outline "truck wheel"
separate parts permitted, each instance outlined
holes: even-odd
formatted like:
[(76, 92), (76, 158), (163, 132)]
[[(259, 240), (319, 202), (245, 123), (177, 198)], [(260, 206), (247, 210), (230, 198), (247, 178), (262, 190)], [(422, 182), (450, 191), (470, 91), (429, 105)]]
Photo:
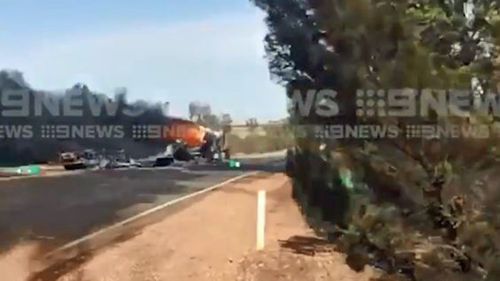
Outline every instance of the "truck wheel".
[(173, 156), (175, 160), (184, 161), (188, 161), (193, 160), (193, 157), (188, 150), (184, 147), (180, 147), (174, 152)]
[(165, 158), (160, 158), (156, 159), (154, 166), (155, 167), (165, 167), (171, 165), (173, 163), (173, 159), (169, 157)]
[(85, 169), (85, 165), (82, 163), (78, 163), (80, 164), (74, 164), (64, 165), (65, 170), (70, 170), (70, 171), (74, 170)]

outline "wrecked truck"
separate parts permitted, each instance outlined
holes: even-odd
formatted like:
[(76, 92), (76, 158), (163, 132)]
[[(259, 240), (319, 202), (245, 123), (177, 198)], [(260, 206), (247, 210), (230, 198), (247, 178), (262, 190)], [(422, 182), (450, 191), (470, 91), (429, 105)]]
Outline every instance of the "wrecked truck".
[(85, 169), (95, 167), (99, 165), (99, 160), (95, 151), (89, 149), (81, 152), (71, 151), (73, 152), (61, 152), (59, 158), (60, 162), (66, 170), (74, 170)]
[(229, 150), (226, 146), (225, 139), (225, 135), (223, 131), (215, 131), (198, 124), (192, 121), (180, 119), (176, 119), (171, 122), (166, 139), (167, 143), (167, 150), (169, 150), (172, 155), (173, 159), (180, 161), (188, 161), (202, 158), (208, 161), (221, 160), (224, 158), (229, 159)]

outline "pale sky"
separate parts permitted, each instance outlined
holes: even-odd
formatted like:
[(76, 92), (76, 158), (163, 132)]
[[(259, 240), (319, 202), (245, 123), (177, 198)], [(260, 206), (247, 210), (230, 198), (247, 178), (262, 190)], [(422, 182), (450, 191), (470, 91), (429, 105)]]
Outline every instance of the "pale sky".
[(58, 90), (70, 87), (78, 82), (85, 83), (93, 90), (112, 95), (116, 87), (127, 87), (130, 100), (142, 99), (152, 102), (170, 102), (172, 115), (187, 116), (189, 101), (209, 102), (216, 113), (228, 112), (239, 122), (254, 116), (263, 121), (286, 117), (286, 103), (284, 90), (270, 81), (262, 40), (266, 32), (262, 13), (247, 0), (144, 0), (140, 1), (124, 0), (91, 1), (71, 0), (0, 0), (0, 68), (16, 69), (22, 71), (28, 83), (36, 89)]

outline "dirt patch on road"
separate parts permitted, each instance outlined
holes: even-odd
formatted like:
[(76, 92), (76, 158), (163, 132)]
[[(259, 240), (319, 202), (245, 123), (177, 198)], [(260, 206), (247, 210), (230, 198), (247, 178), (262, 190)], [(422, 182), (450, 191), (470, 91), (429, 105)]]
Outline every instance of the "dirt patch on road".
[(1, 280), (16, 281), (23, 280), (27, 280), (30, 274), (30, 272), (34, 270), (35, 266), (32, 262), (32, 258), (38, 251), (38, 245), (35, 243), (24, 243), (19, 245), (14, 249), (0, 255), (0, 266)]

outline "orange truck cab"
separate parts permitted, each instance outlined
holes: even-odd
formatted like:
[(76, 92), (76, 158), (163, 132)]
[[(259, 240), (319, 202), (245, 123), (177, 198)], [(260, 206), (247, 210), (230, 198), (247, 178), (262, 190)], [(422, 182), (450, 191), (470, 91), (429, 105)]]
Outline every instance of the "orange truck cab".
[(199, 147), (203, 145), (205, 136), (207, 132), (207, 129), (191, 121), (178, 119), (180, 120), (173, 120), (169, 126), (169, 129), (167, 137), (167, 141), (175, 141), (179, 140), (184, 142), (188, 148), (194, 148)]

